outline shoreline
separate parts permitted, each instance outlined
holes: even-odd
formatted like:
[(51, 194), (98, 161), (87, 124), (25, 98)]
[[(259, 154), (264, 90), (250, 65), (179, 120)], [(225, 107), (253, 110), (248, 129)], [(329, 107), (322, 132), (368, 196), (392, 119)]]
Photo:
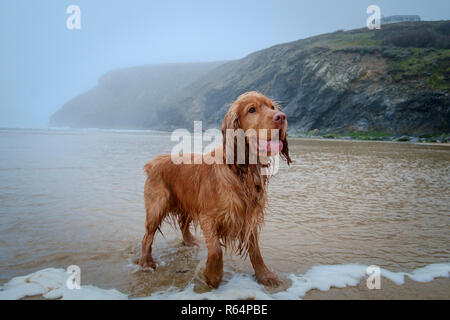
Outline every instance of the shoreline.
[[(333, 137), (327, 137), (327, 135), (320, 135), (312, 136), (306, 135), (304, 136), (293, 133), (289, 136), (289, 131), (288, 134), (289, 140), (326, 141), (357, 142), (367, 142), (390, 143), (430, 146), (443, 146), (450, 147), (450, 137), (446, 135), (445, 142), (440, 141), (441, 137), (435, 136), (431, 136), (426, 138), (422, 138), (413, 136), (384, 136), (385, 139), (374, 136), (368, 135), (369, 139), (358, 138), (337, 134), (328, 134)], [(79, 128), (63, 127), (21, 128), (14, 128), (0, 127), (0, 132), (17, 131), (23, 132), (28, 130), (37, 131), (50, 131), (54, 132), (75, 131), (86, 133), (92, 132), (117, 133), (138, 133), (169, 134), (172, 132), (150, 129), (117, 129), (109, 128), (111, 129), (99, 128)], [(435, 142), (425, 141), (417, 141), (420, 139), (431, 139)], [(398, 140), (400, 139), (406, 139), (404, 140)]]
[(450, 143), (436, 142), (429, 142), (407, 141), (384, 140), (369, 140), (345, 138), (333, 138), (333, 139), (321, 137), (322, 136), (312, 137), (290, 136), (288, 136), (290, 140), (299, 140), (316, 141), (333, 142), (331, 141), (340, 142), (352, 142), (365, 143), (363, 142), (370, 143), (383, 143), (402, 144), (426, 146), (439, 146), (450, 147)]

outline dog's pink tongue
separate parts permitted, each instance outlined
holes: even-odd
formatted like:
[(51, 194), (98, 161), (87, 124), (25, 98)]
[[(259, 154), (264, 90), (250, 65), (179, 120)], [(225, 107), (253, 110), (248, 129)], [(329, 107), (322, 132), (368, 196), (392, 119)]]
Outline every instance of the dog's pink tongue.
[(261, 149), (266, 150), (268, 153), (273, 152), (281, 152), (281, 151), (283, 148), (283, 142), (279, 140), (273, 141), (259, 140), (260, 151)]
[(283, 142), (279, 140), (275, 140), (277, 141), (270, 141), (268, 144), (268, 150), (272, 152), (281, 152), (281, 151), (283, 148)]

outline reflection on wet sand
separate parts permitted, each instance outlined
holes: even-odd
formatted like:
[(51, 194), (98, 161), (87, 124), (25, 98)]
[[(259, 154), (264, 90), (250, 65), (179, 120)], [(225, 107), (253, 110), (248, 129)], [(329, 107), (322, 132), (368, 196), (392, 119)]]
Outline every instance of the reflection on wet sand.
[[(63, 134), (31, 132), (24, 133), (19, 131), (0, 133), (0, 262), (0, 283), (4, 283), (13, 277), (28, 274), (47, 267), (65, 268), (73, 264), (80, 265), (82, 283), (104, 288), (114, 288), (133, 297), (142, 297), (174, 287), (182, 289), (192, 283), (197, 293), (210, 291), (196, 275), (207, 255), (203, 242), (199, 248), (182, 247), (180, 233), (167, 225), (163, 227), (164, 237), (157, 234), (153, 253), (159, 264), (157, 271), (142, 271), (133, 263), (137, 259), (145, 220), (142, 190), (144, 179), (142, 166), (156, 154), (171, 151), (169, 134), (146, 132), (121, 133), (117, 132), (88, 132), (70, 131)], [(450, 187), (450, 148), (440, 145), (310, 140), (292, 140), (289, 147), (294, 161), (291, 167), (282, 166), (277, 176), (272, 178), (269, 189), (269, 206), (261, 236), (262, 252), (268, 266), (283, 279), (283, 287), (266, 291), (274, 293), (287, 289), (291, 284), (288, 274), (303, 274), (314, 266), (355, 263), (380, 266), (389, 270), (406, 272), (435, 263), (448, 263), (450, 255)], [(403, 287), (384, 280), (385, 286), (377, 292), (364, 289), (365, 281), (353, 288), (333, 289), (324, 293), (312, 289), (304, 298), (449, 298), (449, 279), (438, 279), (426, 284), (407, 280)], [(254, 274), (249, 261), (227, 255), (225, 281), (237, 274)]]

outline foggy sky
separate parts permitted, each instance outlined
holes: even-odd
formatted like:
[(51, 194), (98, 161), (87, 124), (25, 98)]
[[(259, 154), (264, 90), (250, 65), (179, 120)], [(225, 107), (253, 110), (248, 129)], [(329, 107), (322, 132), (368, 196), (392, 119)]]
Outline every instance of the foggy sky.
[[(51, 114), (68, 100), (95, 85), (101, 75), (113, 69), (144, 64), (179, 62), (193, 62), (238, 59), (252, 52), (277, 44), (337, 30), (363, 27), (367, 18), (366, 9), (371, 3), (380, 6), (382, 15), (405, 14), (419, 14), (423, 20), (439, 20), (450, 19), (450, 0), (368, 0), (316, 0), (312, 1), (296, 0), (251, 1), (239, 0), (144, 1), (82, 0), (42, 0), (38, 1), (2, 0), (0, 4), (0, 33), (1, 37), (0, 64), (0, 127), (46, 127)], [(73, 3), (81, 8), (81, 30), (67, 30), (66, 25), (66, 8)]]

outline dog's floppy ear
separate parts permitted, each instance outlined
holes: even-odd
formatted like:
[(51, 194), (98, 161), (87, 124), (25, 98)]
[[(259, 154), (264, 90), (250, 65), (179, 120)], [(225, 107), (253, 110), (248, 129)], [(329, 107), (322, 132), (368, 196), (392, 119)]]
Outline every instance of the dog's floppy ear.
[(233, 111), (228, 111), (225, 115), (222, 124), (222, 133), (225, 137), (226, 135), (226, 129), (231, 129), (236, 130), (240, 128), (239, 121), (239, 114)]
[(227, 130), (238, 130), (240, 127), (239, 120), (239, 116), (236, 112), (229, 110), (224, 117), (222, 124), (222, 138), (223, 142), (224, 162), (227, 163), (235, 163), (234, 159), (229, 158), (227, 162), (227, 157), (231, 157), (232, 154), (235, 158), (234, 154), (236, 149), (235, 147), (236, 141), (235, 143), (235, 138), (231, 139), (227, 139)]
[(288, 142), (287, 138), (287, 134), (286, 134), (285, 138), (281, 140), (283, 144), (283, 149), (281, 151), (281, 155), (286, 161), (288, 165), (291, 165), (289, 164), (293, 162), (292, 161), (289, 154)]
[[(286, 132), (283, 140), (282, 138), (281, 140), (283, 144), (283, 147), (280, 153), (282, 158), (285, 160), (289, 166), (291, 162), (292, 164), (292, 161), (289, 154), (289, 150), (287, 136), (287, 132)], [(278, 109), (281, 111), (283, 111), (281, 106), (277, 103)]]

